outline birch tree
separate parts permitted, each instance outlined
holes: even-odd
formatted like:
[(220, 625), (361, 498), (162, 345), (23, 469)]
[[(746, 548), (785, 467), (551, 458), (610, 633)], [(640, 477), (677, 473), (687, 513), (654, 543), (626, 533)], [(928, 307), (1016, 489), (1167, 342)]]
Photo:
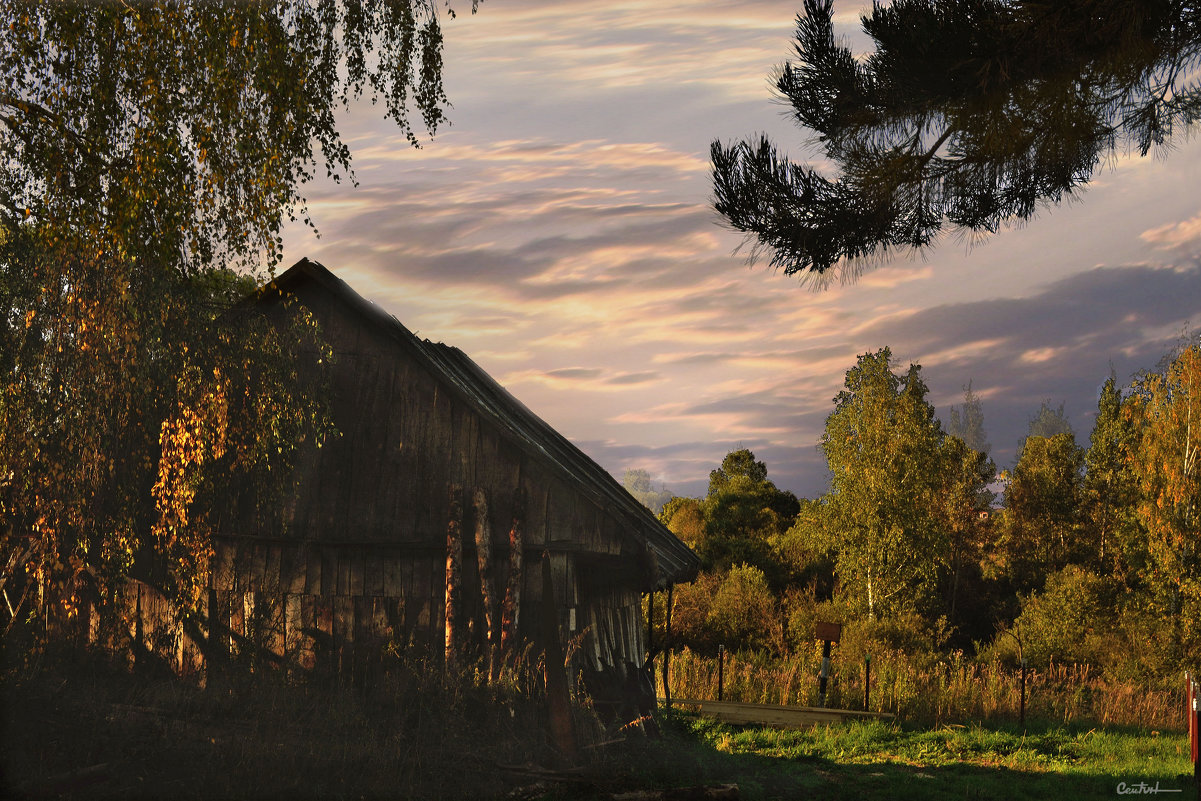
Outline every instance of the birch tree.
[(828, 417), (821, 445), (833, 478), (827, 499), (825, 527), (835, 559), (835, 571), (844, 591), (869, 617), (926, 606), (935, 599), (939, 577), (950, 559), (950, 540), (942, 515), (939, 494), (944, 485), (941, 446), (944, 437), (931, 405), (926, 401), (927, 388), (915, 363), (902, 376), (892, 372), (890, 348), (862, 355), (846, 377), (844, 390), (835, 398), (835, 411)]
[(1130, 456), (1139, 487), (1137, 515), (1147, 534), (1147, 563), (1143, 571), (1144, 580), (1160, 611), (1170, 616), (1177, 645), (1201, 634), (1201, 540), (1198, 535), (1201, 515), (1201, 345), (1194, 344), (1180, 351), (1163, 372), (1144, 376), (1125, 409), (1126, 417), (1138, 425), (1138, 441)]

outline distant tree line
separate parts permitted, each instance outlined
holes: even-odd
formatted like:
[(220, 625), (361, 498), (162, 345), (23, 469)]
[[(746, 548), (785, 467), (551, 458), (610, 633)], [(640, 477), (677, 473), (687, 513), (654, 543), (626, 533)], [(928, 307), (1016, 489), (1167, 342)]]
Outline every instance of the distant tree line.
[[(929, 400), (919, 364), (899, 371), (888, 348), (859, 356), (835, 402), (820, 443), (832, 477), (829, 491), (817, 499), (798, 499), (769, 481), (767, 467), (747, 449), (730, 452), (712, 475), (704, 498), (674, 497), (663, 505), (659, 519), (701, 556), (704, 570), (693, 584), (674, 588), (671, 645), (712, 653), (719, 646), (784, 654), (812, 646), (817, 620), (844, 622), (847, 640), (862, 651), (941, 654), (955, 649), (988, 661), (1088, 662), (1115, 679), (1169, 678), (1196, 664), (1201, 648), (1201, 543), (1198, 539), (1201, 435), (1201, 343), (1194, 337), (1123, 388), (1112, 376), (1104, 383), (1089, 443), (1079, 444), (1062, 408), (1044, 402), (1033, 418), (1012, 468), (999, 473), (988, 452), (981, 399), (967, 385), (963, 405), (951, 408), (945, 430)], [(666, 636), (665, 598), (656, 602), (656, 637)]]

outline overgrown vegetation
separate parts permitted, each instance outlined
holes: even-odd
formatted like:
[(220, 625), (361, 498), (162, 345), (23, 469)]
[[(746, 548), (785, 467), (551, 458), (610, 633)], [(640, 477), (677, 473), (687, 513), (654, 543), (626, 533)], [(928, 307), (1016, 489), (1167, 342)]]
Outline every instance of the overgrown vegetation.
[[(344, 678), (288, 675), (280, 671), (212, 673), (205, 688), (164, 673), (128, 670), (97, 655), (54, 653), (8, 669), (3, 678), (3, 753), (0, 773), (5, 797), (172, 798), (486, 798), (538, 782), (538, 766), (554, 766), (560, 757), (546, 732), (544, 699), (534, 663), (507, 670), (493, 683), (473, 667), (447, 675), (439, 659), (393, 658), (371, 682), (351, 687)], [(574, 729), (585, 746), (604, 741), (604, 730), (586, 705), (574, 706)], [(601, 749), (583, 748), (578, 763), (584, 768), (601, 757)]]
[[(872, 654), (869, 711), (895, 714), (903, 723), (935, 728), (952, 724), (997, 725), (1018, 724), (1021, 713), (1021, 671), (998, 661), (980, 662), (957, 652), (944, 657), (912, 658), (901, 652), (878, 648)], [(1184, 688), (1153, 689), (1140, 682), (1119, 683), (1105, 677), (1101, 671), (1086, 665), (1052, 663), (1044, 668), (1026, 671), (1026, 720), (1046, 725), (1115, 726), (1180, 733), (1184, 726)], [(820, 647), (783, 657), (772, 657), (761, 652), (726, 654), (723, 669), (723, 697), (728, 700), (752, 703), (817, 706), (820, 702), (816, 677), (820, 668)], [(866, 640), (857, 636), (835, 651), (825, 704), (833, 708), (863, 710)], [(672, 655), (670, 685), (673, 698), (710, 699), (717, 698), (718, 660), (687, 649)]]

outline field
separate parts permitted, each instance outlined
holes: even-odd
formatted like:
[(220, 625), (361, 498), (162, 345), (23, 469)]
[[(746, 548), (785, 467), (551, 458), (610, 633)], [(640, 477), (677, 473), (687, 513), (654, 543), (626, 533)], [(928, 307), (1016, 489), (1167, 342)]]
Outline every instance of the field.
[(667, 741), (648, 752), (644, 766), (647, 783), (737, 783), (746, 799), (951, 799), (1111, 799), (1117, 797), (1119, 783), (1131, 790), (1140, 784), (1193, 793), (1187, 738), (1178, 731), (1102, 730), (1033, 723), (1023, 732), (1020, 728), (948, 726), (930, 730), (873, 722), (790, 731), (728, 726), (692, 716), (676, 716)]

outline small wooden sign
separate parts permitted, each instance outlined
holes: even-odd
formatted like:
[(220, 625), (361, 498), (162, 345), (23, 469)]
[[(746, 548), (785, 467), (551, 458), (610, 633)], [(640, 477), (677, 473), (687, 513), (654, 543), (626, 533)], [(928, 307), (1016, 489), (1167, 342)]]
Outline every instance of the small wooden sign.
[(821, 641), (838, 642), (840, 639), (842, 624), (818, 621), (816, 624), (816, 639)]

